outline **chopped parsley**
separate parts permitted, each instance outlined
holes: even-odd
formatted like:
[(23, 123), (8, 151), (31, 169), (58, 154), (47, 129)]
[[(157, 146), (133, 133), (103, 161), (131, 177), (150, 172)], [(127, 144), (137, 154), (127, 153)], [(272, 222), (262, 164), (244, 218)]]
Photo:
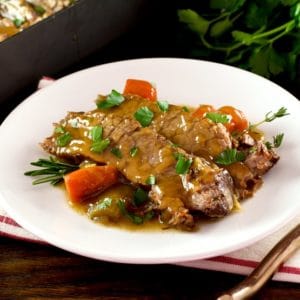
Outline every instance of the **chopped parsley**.
[(120, 149), (116, 147), (115, 147), (111, 149), (111, 153), (117, 157), (120, 158), (122, 158), (122, 153)]
[(169, 105), (167, 101), (166, 101), (160, 100), (162, 101), (157, 101), (157, 104), (159, 108), (162, 112), (167, 112), (169, 108)]
[(151, 175), (147, 178), (146, 183), (146, 184), (150, 185), (154, 185), (156, 183), (156, 179), (154, 175)]
[(109, 145), (110, 143), (110, 141), (107, 137), (106, 139), (98, 141), (92, 143), (92, 145), (90, 149), (92, 152), (99, 153), (99, 154), (103, 152)]
[(13, 21), (14, 25), (18, 28), (26, 21), (23, 19), (15, 18)]
[(273, 144), (270, 142), (269, 141), (265, 142), (266, 147), (270, 150), (273, 148), (279, 148), (281, 146), (284, 136), (284, 134), (282, 133), (280, 134), (279, 134), (275, 136), (273, 136)]
[(72, 135), (68, 132), (63, 133), (62, 135), (58, 136), (56, 140), (57, 146), (62, 147), (67, 146), (70, 142), (72, 139)]
[(205, 115), (205, 117), (216, 123), (220, 123), (224, 124), (229, 122), (230, 120), (228, 116), (228, 115), (215, 112), (207, 112)]
[(190, 158), (185, 157), (183, 154), (177, 153), (176, 153), (175, 157), (177, 160), (177, 162), (175, 167), (176, 171), (177, 174), (182, 175), (187, 174), (189, 170), (192, 163), (192, 159)]
[(57, 133), (62, 133), (60, 134), (65, 133), (65, 129), (61, 126), (57, 126), (57, 128), (56, 126), (54, 132)]
[(103, 127), (97, 125), (97, 126), (92, 127), (92, 129), (90, 131), (90, 135), (93, 142), (101, 141), (102, 139), (103, 131)]
[(182, 109), (184, 112), (190, 112), (189, 108), (187, 106), (183, 106)]
[(97, 107), (100, 109), (107, 109), (113, 107), (118, 106), (125, 100), (124, 96), (115, 90), (112, 90), (110, 94), (106, 97), (106, 99), (99, 102), (97, 102)]
[(136, 120), (140, 123), (142, 127), (146, 127), (150, 125), (154, 116), (153, 112), (147, 107), (145, 106), (140, 108), (135, 112), (134, 116)]
[(126, 208), (125, 202), (121, 200), (120, 199), (117, 203), (120, 210), (123, 215), (128, 218), (131, 222), (135, 224), (140, 225), (144, 222), (144, 218), (143, 217), (130, 212), (128, 212), (128, 210)]
[(133, 147), (130, 149), (130, 153), (131, 157), (135, 157), (136, 156), (138, 152), (138, 148), (137, 147)]
[(246, 155), (242, 152), (235, 149), (230, 149), (228, 148), (221, 153), (215, 158), (215, 162), (218, 164), (223, 165), (228, 165), (245, 160)]
[(34, 5), (33, 8), (36, 13), (41, 16), (47, 11), (41, 6), (39, 5)]
[(134, 193), (133, 202), (135, 206), (139, 206), (143, 204), (147, 201), (149, 200), (148, 195), (148, 193), (144, 190), (140, 188), (138, 188)]

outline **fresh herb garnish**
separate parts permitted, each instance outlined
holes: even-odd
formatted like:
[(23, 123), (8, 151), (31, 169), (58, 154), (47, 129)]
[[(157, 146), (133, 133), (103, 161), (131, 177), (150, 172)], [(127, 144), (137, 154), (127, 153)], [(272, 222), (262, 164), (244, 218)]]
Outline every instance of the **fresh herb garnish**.
[(194, 35), (188, 34), (182, 34), (183, 37), (182, 42), (185, 48), (190, 48), (190, 56), (200, 58), (216, 60), (225, 63), (238, 66), (251, 71), (268, 78), (282, 78), (284, 73), (292, 80), (296, 80), (297, 68), (297, 62), (300, 54), (299, 39), (300, 17), (300, 5), (299, 0), (254, 1), (238, 0), (210, 0), (197, 3), (197, 10), (187, 9), (182, 9), (178, 10), (178, 15), (180, 22), (184, 23), (188, 29), (194, 32)]
[(111, 207), (112, 203), (113, 203), (111, 198), (107, 197), (100, 201), (95, 204), (96, 205), (91, 206), (88, 210), (88, 214), (90, 218), (93, 218), (98, 215), (97, 214), (98, 212), (106, 209), (110, 207)]
[(104, 127), (96, 125), (98, 126), (91, 127), (93, 128), (91, 129), (89, 134), (93, 142), (101, 141), (102, 139), (103, 132), (103, 128)]
[(273, 148), (279, 148), (281, 146), (284, 136), (284, 134), (282, 133), (280, 134), (279, 134), (275, 136), (273, 136), (273, 143), (269, 142), (270, 141), (265, 142), (266, 147), (270, 150)]
[(252, 130), (256, 128), (262, 124), (266, 122), (271, 122), (276, 119), (279, 118), (289, 115), (289, 113), (287, 113), (287, 108), (283, 107), (281, 107), (278, 111), (274, 113), (271, 111), (266, 114), (264, 119), (261, 121), (255, 124), (251, 124), (249, 128), (251, 130)]
[(115, 90), (112, 90), (110, 94), (106, 97), (106, 99), (99, 102), (97, 102), (97, 107), (100, 109), (107, 109), (115, 106), (119, 106), (125, 99), (124, 96)]
[(147, 179), (145, 183), (149, 185), (154, 185), (156, 183), (156, 179), (154, 175), (150, 175)]
[(185, 157), (183, 154), (179, 153), (178, 152), (176, 156), (174, 153), (176, 160), (177, 158), (177, 162), (175, 167), (176, 171), (177, 174), (182, 175), (187, 174), (192, 163), (192, 159), (190, 158)]
[(62, 133), (60, 134), (65, 133), (65, 129), (61, 126), (57, 126), (56, 128), (55, 126), (54, 132), (57, 133)]
[(15, 18), (13, 21), (14, 25), (18, 28), (26, 21), (23, 19)]
[(230, 149), (228, 148), (221, 153), (215, 158), (215, 162), (218, 164), (223, 165), (228, 165), (245, 160), (246, 155), (242, 152), (235, 149)]
[(31, 165), (34, 166), (40, 167), (41, 169), (34, 170), (25, 172), (24, 175), (29, 176), (40, 176), (42, 177), (32, 182), (34, 185), (48, 182), (54, 185), (58, 183), (63, 180), (63, 176), (68, 173), (76, 170), (80, 167), (77, 165), (71, 164), (63, 162), (55, 158), (50, 156), (50, 158), (48, 159), (44, 159), (42, 158), (35, 162), (31, 162)]
[(205, 117), (216, 123), (222, 123), (224, 124), (229, 122), (230, 120), (228, 116), (228, 115), (215, 112), (207, 112), (205, 115)]
[(190, 112), (189, 108), (187, 106), (183, 106), (182, 109), (184, 112)]
[(117, 157), (120, 158), (122, 158), (122, 153), (120, 149), (116, 147), (115, 147), (111, 149), (111, 153)]
[(72, 139), (72, 135), (68, 132), (63, 133), (62, 135), (58, 136), (56, 140), (57, 146), (62, 147), (63, 147), (69, 144)]
[(47, 11), (41, 6), (39, 5), (34, 5), (33, 8), (36, 13), (41, 16)]
[(92, 143), (92, 145), (90, 149), (91, 151), (99, 154), (103, 152), (109, 145), (110, 143), (110, 141), (107, 137), (106, 139), (98, 141)]
[(157, 101), (157, 104), (159, 108), (162, 112), (167, 112), (169, 108), (169, 105), (167, 101), (166, 101), (160, 100), (162, 101)]
[(138, 189), (134, 192), (133, 200), (133, 204), (136, 206), (139, 206), (143, 204), (149, 200), (148, 195), (148, 193), (144, 190), (140, 188), (136, 188)]
[(125, 202), (121, 200), (120, 199), (117, 203), (120, 210), (122, 214), (126, 217), (133, 223), (139, 225), (143, 224), (144, 220), (144, 218), (143, 217), (130, 212), (128, 212), (128, 210), (126, 208)]
[(140, 123), (142, 127), (146, 127), (150, 125), (154, 116), (153, 112), (147, 107), (145, 106), (146, 107), (142, 107), (137, 110), (134, 115), (135, 119)]
[(137, 147), (133, 147), (130, 149), (130, 153), (131, 157), (135, 157), (136, 156), (138, 152), (138, 148)]

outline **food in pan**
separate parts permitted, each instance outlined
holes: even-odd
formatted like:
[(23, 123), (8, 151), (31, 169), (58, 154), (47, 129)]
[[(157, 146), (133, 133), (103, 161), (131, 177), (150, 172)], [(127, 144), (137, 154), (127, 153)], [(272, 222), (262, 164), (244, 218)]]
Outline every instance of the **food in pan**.
[(71, 5), (75, 0), (0, 0), (0, 42), (11, 36), (36, 23), (43, 19), (44, 19), (66, 7)]
[(210, 105), (202, 105), (195, 109), (184, 106), (172, 105), (165, 101), (158, 101), (156, 90), (149, 82), (129, 79), (126, 84), (123, 95), (114, 90), (108, 96), (99, 96), (96, 102), (97, 109), (87, 112), (69, 112), (63, 120), (55, 124), (53, 134), (44, 140), (41, 145), (45, 151), (52, 155), (49, 160), (42, 159), (32, 164), (43, 168), (24, 173), (31, 176), (44, 175), (33, 183), (51, 182), (55, 184), (63, 180), (71, 202), (82, 210), (91, 218), (100, 222), (119, 224), (125, 219), (136, 224), (143, 224), (150, 220), (155, 220), (167, 227), (179, 228), (185, 230), (194, 229), (199, 217), (204, 215), (210, 218), (218, 218), (226, 216), (237, 206), (239, 201), (253, 195), (262, 182), (262, 176), (274, 166), (279, 158), (274, 149), (279, 147), (283, 139), (283, 133), (273, 138), (273, 142), (265, 142), (263, 133), (256, 128), (263, 122), (270, 122), (287, 114), (286, 109), (281, 107), (276, 113), (269, 112), (263, 121), (257, 124), (250, 124), (242, 112), (228, 105), (217, 109)]

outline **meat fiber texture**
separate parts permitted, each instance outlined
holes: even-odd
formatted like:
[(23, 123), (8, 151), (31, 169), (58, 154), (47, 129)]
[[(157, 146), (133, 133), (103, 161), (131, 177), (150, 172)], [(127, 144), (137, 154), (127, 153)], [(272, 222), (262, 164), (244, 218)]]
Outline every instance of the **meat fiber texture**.
[[(228, 171), (203, 158), (195, 156), (174, 145), (163, 136), (158, 134), (153, 127), (143, 128), (138, 121), (128, 114), (129, 109), (125, 105), (133, 103), (129, 101), (116, 108), (105, 110), (97, 110), (85, 113), (70, 113), (55, 126), (71, 134), (72, 140), (65, 146), (58, 146), (57, 139), (61, 133), (56, 132), (42, 143), (42, 147), (49, 153), (61, 158), (73, 161), (80, 162), (86, 159), (102, 164), (114, 165), (126, 179), (135, 185), (145, 186), (151, 188), (149, 194), (153, 208), (160, 213), (160, 217), (167, 225), (188, 229), (194, 226), (192, 211), (199, 211), (211, 217), (221, 217), (227, 215), (232, 209), (234, 200), (233, 183)], [(95, 126), (103, 126), (103, 139), (109, 139), (110, 145), (101, 153), (97, 153), (91, 150), (93, 142), (89, 131)], [(186, 174), (177, 174), (176, 170), (177, 158), (179, 154), (193, 161)], [(151, 187), (145, 183), (150, 175), (154, 175), (157, 181)], [(121, 151), (122, 157), (115, 156), (110, 150), (117, 147)], [(139, 150), (133, 158), (130, 154), (130, 150), (135, 147)]]

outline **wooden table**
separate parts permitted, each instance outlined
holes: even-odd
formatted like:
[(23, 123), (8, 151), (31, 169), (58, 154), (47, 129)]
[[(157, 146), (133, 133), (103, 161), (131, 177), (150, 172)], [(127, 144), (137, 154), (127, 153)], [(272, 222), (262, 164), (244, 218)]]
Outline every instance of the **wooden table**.
[[(181, 267), (170, 265), (135, 265), (117, 264), (98, 261), (78, 256), (51, 246), (36, 244), (0, 237), (0, 299), (110, 299), (214, 299), (219, 293), (232, 287), (243, 279), (243, 276)], [(140, 57), (171, 56), (181, 56), (181, 49), (176, 48), (175, 37), (172, 33), (175, 25), (171, 18), (166, 21), (166, 13), (170, 11), (168, 6), (163, 10), (160, 3), (158, 9), (162, 16), (156, 18), (154, 23), (146, 20), (144, 24), (152, 24), (148, 27), (141, 25), (131, 33), (121, 38), (104, 49), (59, 74), (44, 74), (58, 77), (83, 68), (102, 63), (117, 60)], [(255, 298), (260, 299), (266, 299), (287, 300), (300, 299), (300, 285), (298, 284), (270, 281)], [(1, 106), (0, 121), (23, 99), (35, 90), (36, 83), (27, 88), (24, 92), (9, 100)], [(164, 22), (164, 27), (160, 26)]]
[[(243, 276), (233, 275), (225, 273), (208, 271), (168, 265), (138, 265), (118, 264), (98, 261), (75, 255), (51, 246), (31, 243), (0, 237), (0, 299), (114, 299), (215, 299), (221, 292), (230, 288), (242, 280)], [(300, 285), (296, 284), (270, 281), (258, 294), (255, 299), (295, 300), (300, 298)]]

